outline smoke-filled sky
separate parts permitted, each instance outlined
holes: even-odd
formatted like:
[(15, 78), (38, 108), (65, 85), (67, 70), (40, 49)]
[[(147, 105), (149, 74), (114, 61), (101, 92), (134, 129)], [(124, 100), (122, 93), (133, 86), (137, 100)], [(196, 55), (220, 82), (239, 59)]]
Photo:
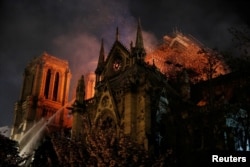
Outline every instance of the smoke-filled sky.
[(115, 39), (115, 35), (116, 27), (119, 27), (120, 40), (125, 46), (129, 46), (130, 40), (135, 41), (135, 32), (137, 24), (137, 19), (140, 18), (143, 30), (144, 42), (148, 50), (153, 48), (162, 41), (163, 36), (170, 33), (175, 29), (187, 34), (191, 34), (201, 42), (211, 48), (217, 47), (221, 50), (228, 50), (232, 45), (231, 41), (232, 37), (228, 31), (228, 28), (238, 26), (249, 22), (247, 15), (247, 8), (246, 1), (242, 0), (229, 1), (225, 0), (209, 0), (205, 1), (197, 0), (2, 0), (0, 3), (0, 17), (1, 21), (0, 32), (0, 126), (8, 125), (12, 124), (14, 104), (19, 98), (22, 84), (22, 75), (25, 67), (32, 58), (40, 55), (45, 51), (60, 58), (68, 60), (73, 75), (71, 87), (74, 87), (75, 82), (81, 75), (94, 70), (99, 53), (101, 40), (103, 37), (104, 41), (106, 56)]

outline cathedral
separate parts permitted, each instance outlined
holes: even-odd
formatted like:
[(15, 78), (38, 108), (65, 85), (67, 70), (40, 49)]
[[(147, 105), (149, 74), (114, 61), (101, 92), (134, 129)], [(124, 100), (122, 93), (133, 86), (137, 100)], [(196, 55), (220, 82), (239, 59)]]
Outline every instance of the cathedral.
[[(130, 49), (120, 42), (118, 27), (117, 29), (114, 42), (108, 54), (105, 55), (103, 40), (101, 44), (98, 61), (95, 71), (79, 78), (75, 92), (75, 97), (72, 101), (68, 101), (71, 74), (68, 61), (60, 59), (45, 52), (40, 56), (32, 60), (24, 70), (22, 87), (20, 99), (16, 102), (14, 112), (14, 121), (10, 139), (18, 141), (21, 149), (26, 146), (31, 139), (43, 124), (48, 124), (44, 130), (47, 134), (64, 129), (70, 129), (70, 140), (76, 142), (85, 141), (89, 134), (97, 129), (112, 129), (117, 139), (125, 135), (144, 149), (150, 152), (162, 151), (166, 154), (167, 150), (174, 150), (177, 157), (182, 157), (184, 162), (188, 162), (192, 159), (191, 152), (199, 154), (200, 151), (217, 149), (226, 150), (240, 148), (234, 144), (235, 136), (233, 129), (239, 127), (230, 125), (226, 127), (224, 121), (232, 120), (234, 114), (228, 114), (229, 111), (246, 113), (249, 108), (249, 97), (247, 93), (249, 81), (248, 73), (243, 76), (233, 73), (225, 74), (229, 71), (224, 67), (224, 62), (218, 61), (220, 59), (212, 59), (214, 64), (204, 58), (209, 54), (198, 55), (197, 52), (201, 49), (201, 45), (194, 46), (196, 41), (177, 33), (177, 37), (164, 36), (165, 44), (160, 50), (154, 51), (155, 55), (146, 54), (140, 22), (138, 24), (135, 42), (130, 44)], [(218, 67), (215, 75), (208, 73), (206, 75), (208, 80), (190, 80), (190, 66), (200, 64), (193, 62), (198, 59), (191, 54), (193, 53), (199, 57), (201, 62), (205, 60), (202, 64), (208, 63), (213, 64), (209, 68)], [(184, 55), (183, 64), (179, 64), (178, 55)], [(168, 54), (172, 57), (171, 61), (161, 56)], [(165, 72), (176, 73), (175, 78)], [(172, 71), (164, 66), (171, 65)], [(243, 95), (238, 92), (243, 92), (245, 98), (239, 98)], [(204, 71), (205, 65), (203, 69), (199, 67), (198, 71)], [(244, 141), (248, 141), (245, 134)]]
[(81, 115), (88, 115), (87, 118), (89, 119), (88, 123), (90, 127), (101, 126), (104, 128), (111, 128), (116, 130), (118, 137), (120, 133), (128, 135), (136, 142), (143, 145), (147, 150), (153, 137), (159, 133), (156, 129), (160, 121), (161, 114), (166, 113), (168, 109), (169, 100), (168, 96), (178, 99), (178, 96), (174, 90), (168, 85), (166, 77), (157, 69), (155, 65), (150, 65), (144, 61), (146, 54), (143, 42), (142, 31), (139, 23), (137, 30), (136, 40), (134, 46), (131, 42), (130, 49), (127, 49), (119, 40), (117, 32), (115, 41), (107, 57), (105, 58), (103, 42), (101, 48), (98, 63), (95, 72), (96, 77), (95, 92), (94, 97), (89, 99), (85, 99), (85, 88), (84, 75), (79, 79), (76, 91), (76, 99), (71, 109), (73, 114), (72, 135), (72, 139), (80, 139), (85, 134), (81, 119)]
[[(172, 101), (181, 100), (181, 98), (173, 88), (168, 84), (167, 79), (157, 68), (154, 64), (150, 64), (145, 61), (146, 52), (144, 46), (141, 26), (139, 22), (138, 23), (136, 38), (134, 45), (131, 41), (129, 50), (119, 41), (119, 33), (117, 27), (116, 37), (113, 45), (107, 56), (105, 56), (104, 47), (102, 42), (97, 66), (94, 74), (92, 73), (79, 79), (77, 87), (75, 100), (70, 107), (68, 103), (69, 86), (71, 77), (69, 66), (67, 61), (59, 59), (45, 52), (40, 57), (36, 58), (29, 63), (25, 69), (23, 85), (20, 100), (15, 104), (14, 121), (14, 125), (12, 129), (11, 138), (18, 141), (38, 122), (42, 119), (48, 120), (57, 110), (61, 110), (50, 123), (50, 128), (72, 127), (71, 134), (72, 139), (77, 140), (81, 139), (87, 133), (83, 124), (82, 117), (87, 115), (87, 122), (88, 126), (93, 127), (100, 126), (104, 128), (111, 128), (116, 130), (118, 138), (121, 133), (131, 136), (131, 138), (136, 142), (142, 145), (147, 149), (152, 144), (155, 137), (160, 135), (159, 125), (161, 121), (161, 115), (169, 112), (169, 105)], [(72, 115), (73, 121), (68, 117), (69, 111)]]
[[(62, 107), (68, 103), (68, 97), (71, 74), (69, 67), (68, 62), (52, 56), (45, 52), (39, 57), (33, 59), (27, 66), (24, 71), (23, 76), (23, 82), (20, 99), (16, 102), (14, 110), (14, 122), (11, 134), (11, 139), (19, 141), (23, 138), (28, 131), (32, 129), (39, 131), (38, 127), (34, 129), (34, 125), (43, 120), (47, 120), (59, 110), (63, 110), (60, 113), (55, 115), (53, 121), (49, 123), (52, 128), (65, 127), (69, 126), (70, 122), (67, 111)], [(28, 140), (31, 138), (32, 134), (31, 133), (27, 140), (21, 140), (24, 142), (20, 143), (20, 148), (27, 144)]]

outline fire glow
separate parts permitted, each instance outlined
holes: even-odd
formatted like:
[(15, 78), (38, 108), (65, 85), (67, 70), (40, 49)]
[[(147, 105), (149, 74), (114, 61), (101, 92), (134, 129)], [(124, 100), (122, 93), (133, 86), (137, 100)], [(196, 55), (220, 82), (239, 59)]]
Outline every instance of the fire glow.
[(179, 32), (174, 32), (172, 36), (164, 36), (164, 43), (160, 45), (157, 49), (147, 55), (145, 61), (150, 64), (154, 64), (161, 72), (165, 74), (169, 77), (172, 77), (176, 72), (181, 70), (185, 68), (186, 69), (192, 72), (193, 78), (192, 82), (194, 83), (198, 81), (210, 79), (218, 76), (223, 75), (229, 72), (229, 70), (225, 64), (216, 52), (209, 49), (204, 50), (205, 46), (191, 36), (186, 36)]

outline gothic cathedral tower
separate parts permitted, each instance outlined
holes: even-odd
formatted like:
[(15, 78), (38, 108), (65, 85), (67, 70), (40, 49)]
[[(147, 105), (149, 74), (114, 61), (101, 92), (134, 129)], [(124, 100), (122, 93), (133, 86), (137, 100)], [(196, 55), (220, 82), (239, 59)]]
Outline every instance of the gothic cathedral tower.
[(68, 63), (67, 61), (57, 58), (46, 53), (43, 53), (42, 55), (34, 59), (29, 63), (25, 69), (23, 76), (23, 82), (20, 99), (18, 101), (15, 105), (14, 114), (14, 125), (11, 134), (11, 138), (15, 140), (19, 140), (25, 132), (26, 132), (36, 123), (43, 118), (45, 120), (46, 120), (59, 110), (58, 114), (56, 114), (55, 118), (50, 124), (55, 127), (67, 126), (68, 122), (66, 110), (62, 107), (68, 103), (68, 99), (69, 87), (71, 76)]
[[(174, 94), (167, 82), (166, 77), (153, 65), (149, 65), (144, 61), (146, 54), (144, 47), (141, 26), (139, 21), (138, 24), (135, 45), (131, 44), (129, 50), (120, 42), (119, 37), (118, 29), (117, 27), (116, 39), (107, 57), (105, 57), (103, 41), (101, 47), (97, 67), (95, 71), (96, 77), (95, 93), (93, 98), (84, 100), (86, 101), (79, 104), (79, 99), (72, 107), (72, 112), (75, 113), (73, 119), (73, 123), (72, 132), (74, 132), (72, 138), (80, 138), (85, 136), (80, 134), (86, 133), (77, 126), (82, 126), (84, 120), (79, 118), (86, 113), (86, 118), (88, 118), (87, 124), (93, 128), (98, 126), (104, 129), (111, 128), (116, 131), (118, 138), (121, 133), (126, 135), (139, 144), (144, 145), (145, 149), (151, 149), (151, 146), (155, 144), (155, 137), (162, 135), (165, 135), (159, 129), (161, 119), (161, 115), (167, 112), (168, 104), (167, 96)], [(79, 81), (80, 84), (81, 79)]]

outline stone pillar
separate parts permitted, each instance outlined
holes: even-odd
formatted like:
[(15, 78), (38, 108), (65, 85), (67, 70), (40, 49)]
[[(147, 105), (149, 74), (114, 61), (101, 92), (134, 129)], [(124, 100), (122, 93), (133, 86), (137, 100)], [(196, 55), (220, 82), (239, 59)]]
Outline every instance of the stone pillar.
[(136, 115), (135, 111), (137, 110), (136, 99), (135, 97), (136, 95), (130, 92), (126, 92), (125, 95), (124, 104), (126, 105), (124, 109), (124, 131), (125, 135), (131, 135), (132, 138), (135, 139), (136, 133), (136, 121), (135, 119)]
[[(63, 106), (67, 104), (68, 102), (69, 88), (71, 75), (69, 71), (65, 71), (65, 72), (62, 78), (62, 82), (60, 91), (61, 93), (61, 105)], [(62, 126), (68, 126), (69, 122), (68, 121), (68, 114), (67, 110), (63, 109), (63, 111), (61, 113), (61, 120), (64, 122), (61, 122)]]
[(38, 95), (38, 91), (37, 93), (38, 89), (39, 85), (38, 86), (39, 81), (38, 83), (39, 78), (39, 74), (40, 70), (39, 65), (36, 65), (34, 75), (34, 79), (33, 83), (32, 92), (31, 91), (32, 95)]
[(68, 97), (69, 93), (69, 89), (70, 83), (71, 75), (68, 69), (67, 70), (65, 73), (64, 90), (63, 88), (63, 102), (62, 100), (63, 104), (63, 105), (67, 103), (68, 102), (68, 98), (65, 97)]
[(85, 99), (88, 99), (93, 97), (94, 95), (95, 81), (96, 78), (94, 73), (90, 73), (87, 75), (86, 82), (86, 91), (85, 89), (86, 94)]
[(145, 104), (144, 106), (145, 118), (144, 122), (145, 120), (145, 131), (144, 146), (144, 147), (147, 151), (149, 146), (148, 145), (149, 142), (148, 141), (148, 136), (146, 136), (147, 134), (151, 135), (151, 111), (152, 113), (151, 109), (151, 105), (152, 105), (150, 100), (150, 96), (146, 93), (144, 91), (144, 96), (143, 94), (144, 100), (144, 104)]
[(63, 94), (64, 89), (63, 88), (65, 80), (65, 75), (64, 77), (60, 71), (59, 75), (59, 79), (58, 90), (58, 96), (57, 101), (61, 103), (62, 105), (63, 103), (63, 98), (64, 92)]
[(46, 79), (47, 75), (48, 67), (42, 66), (40, 67), (41, 71), (41, 76), (42, 74), (41, 79), (42, 77), (41, 81), (40, 92), (39, 94), (41, 94), (38, 96), (43, 97), (44, 97), (44, 93), (46, 84)]
[(82, 121), (83, 123), (82, 116), (78, 111), (73, 111), (73, 118), (72, 129), (72, 133), (71, 138), (74, 140), (80, 140), (83, 134), (81, 133), (82, 131), (83, 126)]
[(145, 113), (146, 107), (145, 109), (146, 104), (145, 103), (145, 99), (142, 95), (141, 93), (139, 94), (138, 95), (137, 102), (136, 119), (136, 135), (137, 133), (136, 139), (139, 144), (143, 144), (144, 143), (145, 135), (146, 132), (145, 131), (146, 126)]
[(51, 69), (51, 75), (49, 89), (49, 94), (48, 99), (53, 100), (53, 94), (54, 86), (56, 71), (53, 69)]

